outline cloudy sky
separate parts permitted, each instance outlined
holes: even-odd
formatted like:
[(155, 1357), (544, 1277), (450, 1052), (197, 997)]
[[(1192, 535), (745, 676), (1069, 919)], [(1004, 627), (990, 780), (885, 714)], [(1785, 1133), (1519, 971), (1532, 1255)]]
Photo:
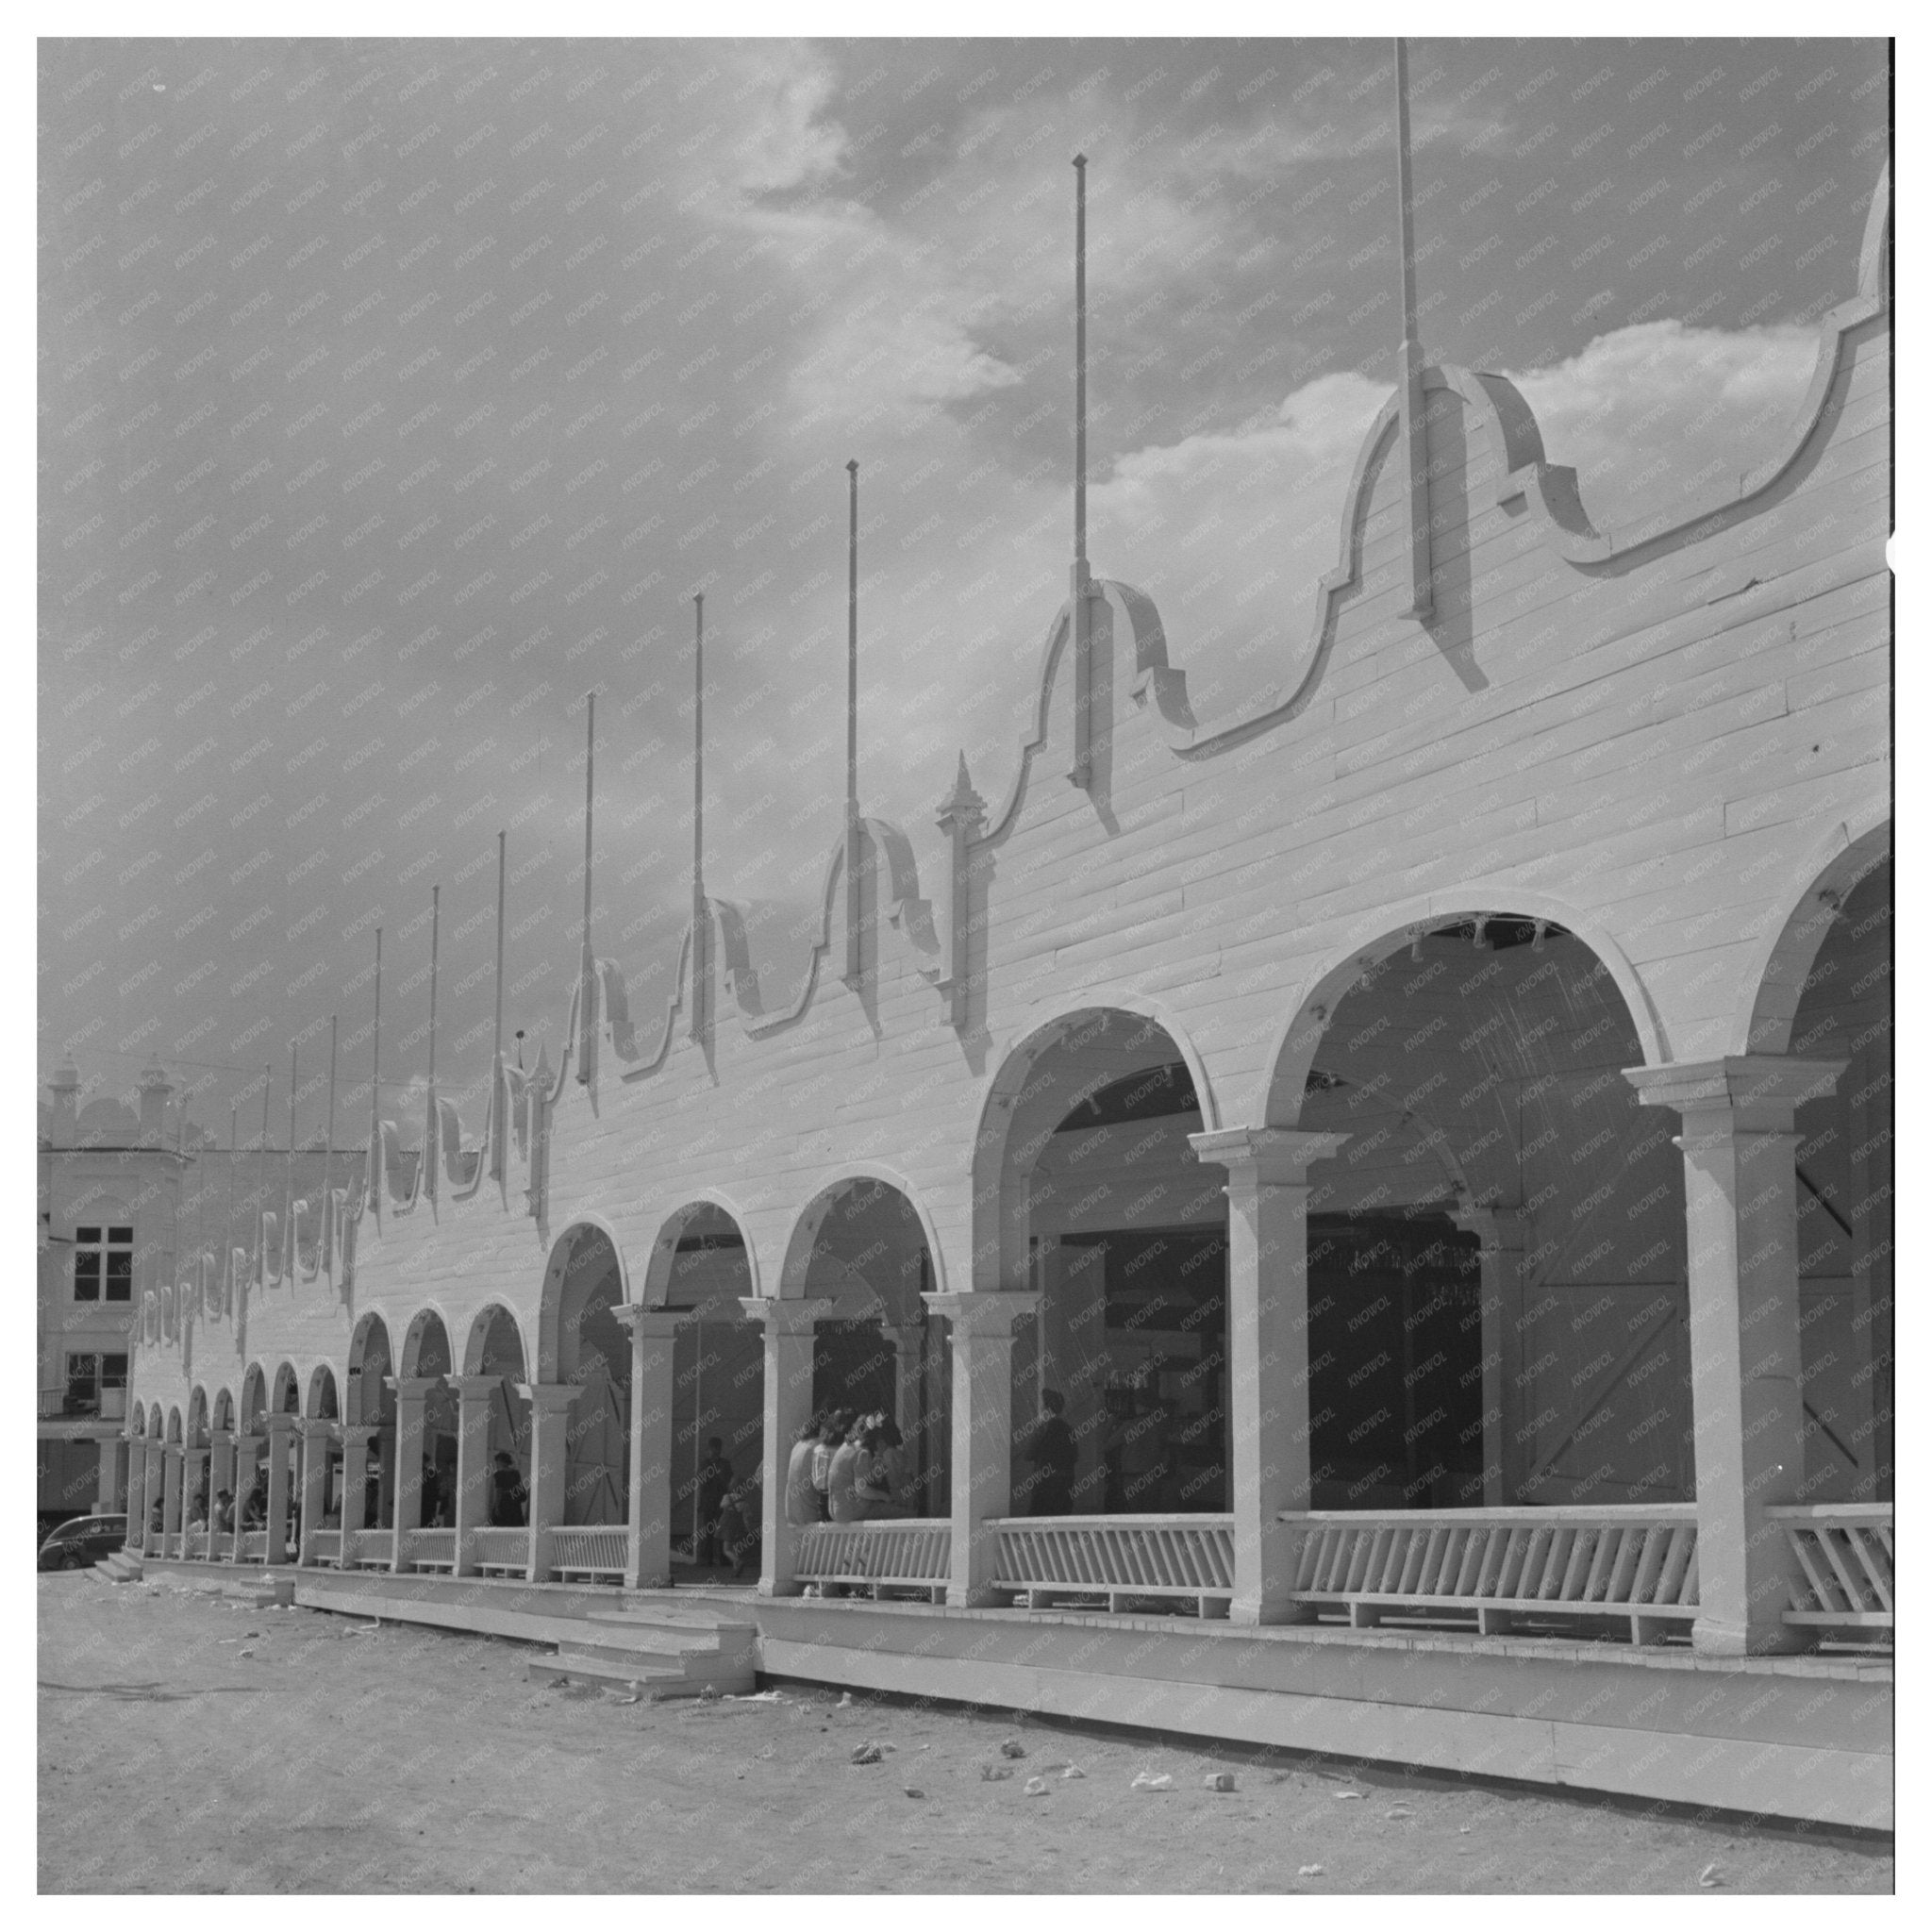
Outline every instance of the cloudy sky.
[[(42, 1079), (71, 1041), (86, 1075), (117, 1091), (157, 1053), (221, 1124), (250, 1073), (342, 1014), (344, 1105), (366, 1079), (373, 927), (384, 926), (386, 1100), (421, 1063), (432, 883), (443, 889), (439, 1074), (474, 1082), (488, 1059), (496, 829), (509, 827), (509, 1024), (558, 1037), (579, 943), (583, 694), (598, 698), (596, 946), (659, 987), (689, 907), (691, 593), (707, 592), (708, 878), (715, 893), (788, 901), (815, 892), (842, 816), (845, 459), (861, 461), (862, 797), (935, 858), (932, 811), (963, 748), (983, 794), (1003, 793), (1070, 550), (1072, 154), (1090, 165), (1091, 559), (1154, 594), (1205, 723), (1236, 711), (1298, 657), (1361, 432), (1390, 391), (1400, 336), (1388, 42), (42, 42), (39, 164), (39, 1056)], [(1862, 222), (1887, 147), (1888, 74), (1879, 42), (1416, 42), (1411, 46), (1421, 291), (1430, 358), (1511, 374), (1608, 529), (1707, 501), (1782, 445), (1813, 362), (1816, 318), (1853, 291)]]

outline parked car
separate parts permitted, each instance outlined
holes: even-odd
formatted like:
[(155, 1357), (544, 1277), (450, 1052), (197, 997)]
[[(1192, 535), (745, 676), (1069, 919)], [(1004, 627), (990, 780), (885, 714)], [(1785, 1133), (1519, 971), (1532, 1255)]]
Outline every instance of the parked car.
[(38, 1569), (43, 1571), (85, 1568), (104, 1559), (125, 1543), (127, 1520), (124, 1513), (75, 1518), (61, 1524), (49, 1535), (39, 1552)]

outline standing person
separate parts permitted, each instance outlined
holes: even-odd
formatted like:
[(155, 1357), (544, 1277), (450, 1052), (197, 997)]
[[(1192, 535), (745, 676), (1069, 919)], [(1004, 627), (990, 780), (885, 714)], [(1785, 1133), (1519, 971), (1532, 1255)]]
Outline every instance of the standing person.
[(785, 1489), (786, 1519), (791, 1525), (801, 1526), (823, 1521), (823, 1493), (814, 1481), (813, 1467), (824, 1427), (824, 1418), (822, 1414), (813, 1416), (800, 1430), (789, 1456)]
[(441, 1503), (441, 1480), (439, 1469), (432, 1457), (426, 1454), (422, 1457), (422, 1469), (419, 1526), (431, 1527), (439, 1525)]
[(719, 1520), (719, 1538), (724, 1561), (730, 1563), (734, 1580), (741, 1579), (755, 1562), (760, 1541), (758, 1524), (758, 1488), (756, 1476), (741, 1483), (735, 1482), (723, 1499)]
[(714, 1568), (720, 1561), (720, 1523), (724, 1498), (735, 1479), (732, 1465), (724, 1456), (723, 1439), (713, 1435), (707, 1442), (707, 1459), (696, 1472), (699, 1524), (694, 1557), (699, 1564)]
[(527, 1492), (521, 1472), (508, 1452), (500, 1451), (495, 1456), (491, 1477), (491, 1521), (493, 1527), (516, 1527), (525, 1525)]
[(1038, 1517), (1072, 1514), (1074, 1480), (1077, 1462), (1077, 1443), (1064, 1417), (1065, 1399), (1058, 1390), (1048, 1389), (1041, 1391), (1041, 1413), (1024, 1434), (1018, 1450), (1022, 1458), (1032, 1466), (1032, 1472), (1016, 1489), (1024, 1491), (1027, 1513)]
[(234, 1507), (232, 1493), (227, 1488), (222, 1488), (216, 1493), (213, 1527), (217, 1533), (231, 1533), (234, 1526)]

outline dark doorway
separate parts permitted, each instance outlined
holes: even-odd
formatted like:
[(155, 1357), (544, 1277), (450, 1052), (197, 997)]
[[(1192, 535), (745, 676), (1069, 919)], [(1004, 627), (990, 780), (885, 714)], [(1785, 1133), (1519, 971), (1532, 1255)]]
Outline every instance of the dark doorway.
[(813, 1406), (815, 1410), (845, 1408), (857, 1416), (879, 1410), (891, 1417), (897, 1409), (897, 1355), (877, 1321), (823, 1321), (814, 1331)]
[[(1102, 1251), (1098, 1284), (1103, 1301), (1102, 1395), (1097, 1481), (1075, 1482), (1079, 1508), (1109, 1514), (1220, 1513), (1231, 1507), (1226, 1357), (1226, 1241), (1219, 1229), (1156, 1229), (1062, 1237), (1061, 1247)], [(1091, 1270), (1067, 1277), (1091, 1283)]]
[(1319, 1508), (1453, 1507), (1480, 1503), (1483, 1457), (1480, 1262), (1478, 1241), (1439, 1213), (1415, 1215), (1315, 1214), (1308, 1219), (1310, 1407), (1313, 1506)]

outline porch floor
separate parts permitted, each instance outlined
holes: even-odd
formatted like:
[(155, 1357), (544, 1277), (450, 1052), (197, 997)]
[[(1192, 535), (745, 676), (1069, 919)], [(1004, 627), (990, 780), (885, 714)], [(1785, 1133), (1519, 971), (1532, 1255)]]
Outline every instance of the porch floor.
[[(625, 1606), (681, 1620), (756, 1624), (760, 1674), (1241, 1742), (1883, 1830), (1893, 1828), (1893, 1664), (1889, 1656), (1816, 1654), (1740, 1658), (1708, 1657), (1683, 1644), (1642, 1646), (1558, 1636), (1488, 1636), (1390, 1622), (1371, 1630), (1319, 1624), (1252, 1628), (1189, 1617), (1105, 1613), (1074, 1607), (976, 1608), (822, 1597), (760, 1598), (751, 1587), (715, 1581), (646, 1591), (508, 1580), (281, 1569), (302, 1606), (551, 1642), (567, 1642), (594, 1610)], [(260, 1580), (261, 1569), (147, 1559), (146, 1575), (207, 1588)]]

